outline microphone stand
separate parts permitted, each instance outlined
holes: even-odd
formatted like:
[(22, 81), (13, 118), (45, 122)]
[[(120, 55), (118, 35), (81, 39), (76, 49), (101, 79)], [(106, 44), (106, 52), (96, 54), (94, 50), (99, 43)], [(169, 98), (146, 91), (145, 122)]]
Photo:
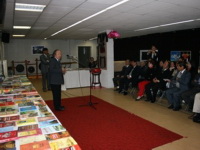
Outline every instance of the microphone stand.
[[(96, 108), (97, 107), (93, 106), (99, 103), (93, 103), (92, 100), (92, 90), (91, 92), (92, 86), (91, 81), (91, 77), (92, 71), (91, 73), (92, 69), (91, 67), (89, 71), (90, 73), (90, 84), (89, 97), (89, 102), (87, 104), (79, 105), (81, 107), (87, 106), (91, 107), (96, 110)], [(83, 64), (79, 63), (77, 58), (75, 58), (72, 56), (67, 55), (68, 58), (73, 60), (77, 62), (79, 64), (77, 65), (81, 65)]]
[(96, 111), (96, 107), (93, 105), (99, 104), (97, 103), (93, 103), (92, 100), (91, 87), (92, 89), (91, 80), (91, 76), (92, 72), (91, 71), (93, 69), (90, 68), (90, 89), (89, 98), (89, 102), (87, 104), (81, 105), (79, 106), (81, 107), (85, 106), (89, 106), (95, 109)]

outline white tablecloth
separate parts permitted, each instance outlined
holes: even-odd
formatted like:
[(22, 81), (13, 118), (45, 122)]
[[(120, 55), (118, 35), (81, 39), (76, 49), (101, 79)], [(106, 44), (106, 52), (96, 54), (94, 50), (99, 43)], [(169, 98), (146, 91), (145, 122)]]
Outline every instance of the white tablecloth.
[(64, 75), (64, 85), (62, 85), (62, 90), (66, 90), (68, 88), (73, 88), (86, 87), (90, 86), (90, 74), (89, 70), (71, 70), (67, 71)]

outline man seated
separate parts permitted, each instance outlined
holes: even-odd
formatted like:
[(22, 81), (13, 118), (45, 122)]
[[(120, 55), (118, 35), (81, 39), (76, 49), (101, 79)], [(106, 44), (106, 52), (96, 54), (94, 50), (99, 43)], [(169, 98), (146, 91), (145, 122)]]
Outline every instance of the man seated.
[(186, 69), (186, 63), (184, 62), (178, 62), (177, 65), (178, 72), (172, 79), (167, 81), (170, 82), (170, 87), (167, 91), (166, 89), (166, 94), (168, 101), (170, 105), (168, 108), (170, 109), (174, 109), (172, 110), (177, 111), (181, 109), (181, 94), (185, 91), (189, 89), (189, 85), (191, 77), (191, 75)]
[(132, 86), (135, 87), (137, 86), (138, 80), (140, 69), (140, 68), (141, 67), (137, 66), (137, 62), (136, 60), (132, 60), (130, 63), (130, 64), (132, 67), (132, 68), (128, 74), (129, 75), (127, 75), (123, 78), (120, 80), (119, 93), (124, 93), (122, 94), (126, 95), (129, 93), (127, 92), (129, 84), (132, 83)]
[(119, 84), (120, 80), (126, 77), (132, 68), (131, 64), (130, 66), (130, 61), (131, 60), (127, 59), (125, 61), (125, 66), (123, 66), (121, 72), (117, 75), (115, 75), (117, 76), (113, 78), (114, 88), (115, 86), (115, 91), (118, 91), (119, 89)]
[(200, 92), (200, 67), (198, 70), (198, 75), (197, 73), (194, 79), (191, 83), (191, 85), (192, 87), (188, 90), (182, 93), (181, 96), (185, 103), (189, 105), (189, 110), (192, 110), (193, 105), (194, 101), (194, 98), (196, 94)]
[(171, 79), (171, 74), (169, 68), (169, 61), (165, 61), (163, 65), (162, 71), (161, 69), (159, 69), (157, 74), (155, 78), (150, 83), (146, 85), (145, 90), (147, 98), (146, 102), (147, 101), (151, 101), (153, 103), (155, 102), (157, 93), (159, 89), (164, 90), (166, 89), (166, 83), (167, 83), (166, 79)]

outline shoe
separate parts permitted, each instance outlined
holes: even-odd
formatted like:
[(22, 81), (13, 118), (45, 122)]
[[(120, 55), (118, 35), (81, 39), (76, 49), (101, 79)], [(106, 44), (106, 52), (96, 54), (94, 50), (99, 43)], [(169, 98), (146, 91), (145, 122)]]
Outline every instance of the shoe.
[(193, 113), (192, 115), (187, 118), (189, 119), (193, 119), (195, 117), (196, 113)]
[(155, 103), (155, 100), (151, 100), (151, 103)]
[(119, 88), (115, 88), (117, 89), (114, 89), (114, 91), (119, 91)]
[(48, 89), (48, 91), (51, 91), (51, 89)]
[(167, 108), (169, 109), (173, 109), (174, 107), (175, 106), (171, 105)]
[(47, 92), (47, 90), (45, 89), (43, 89), (43, 92)]
[(64, 106), (60, 106), (59, 108), (55, 108), (56, 111), (61, 111), (65, 110)]
[(125, 91), (124, 90), (123, 94), (126, 95), (129, 93)]
[(174, 106), (173, 111), (178, 111), (182, 108), (180, 107), (175, 107)]
[(120, 89), (119, 88), (118, 93), (121, 93), (123, 91)]
[(142, 96), (138, 96), (136, 99), (136, 100), (140, 100), (143, 96), (142, 94)]

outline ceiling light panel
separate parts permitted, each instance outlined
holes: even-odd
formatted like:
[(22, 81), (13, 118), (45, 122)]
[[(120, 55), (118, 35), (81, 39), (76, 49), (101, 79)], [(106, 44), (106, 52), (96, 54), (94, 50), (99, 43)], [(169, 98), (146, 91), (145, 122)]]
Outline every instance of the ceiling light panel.
[(30, 29), (32, 27), (30, 26), (13, 26), (14, 29)]
[(43, 10), (46, 6), (47, 5), (42, 5), (30, 4), (20, 3), (16, 3), (15, 6), (15, 10), (20, 11), (31, 11), (38, 12), (42, 12)]

